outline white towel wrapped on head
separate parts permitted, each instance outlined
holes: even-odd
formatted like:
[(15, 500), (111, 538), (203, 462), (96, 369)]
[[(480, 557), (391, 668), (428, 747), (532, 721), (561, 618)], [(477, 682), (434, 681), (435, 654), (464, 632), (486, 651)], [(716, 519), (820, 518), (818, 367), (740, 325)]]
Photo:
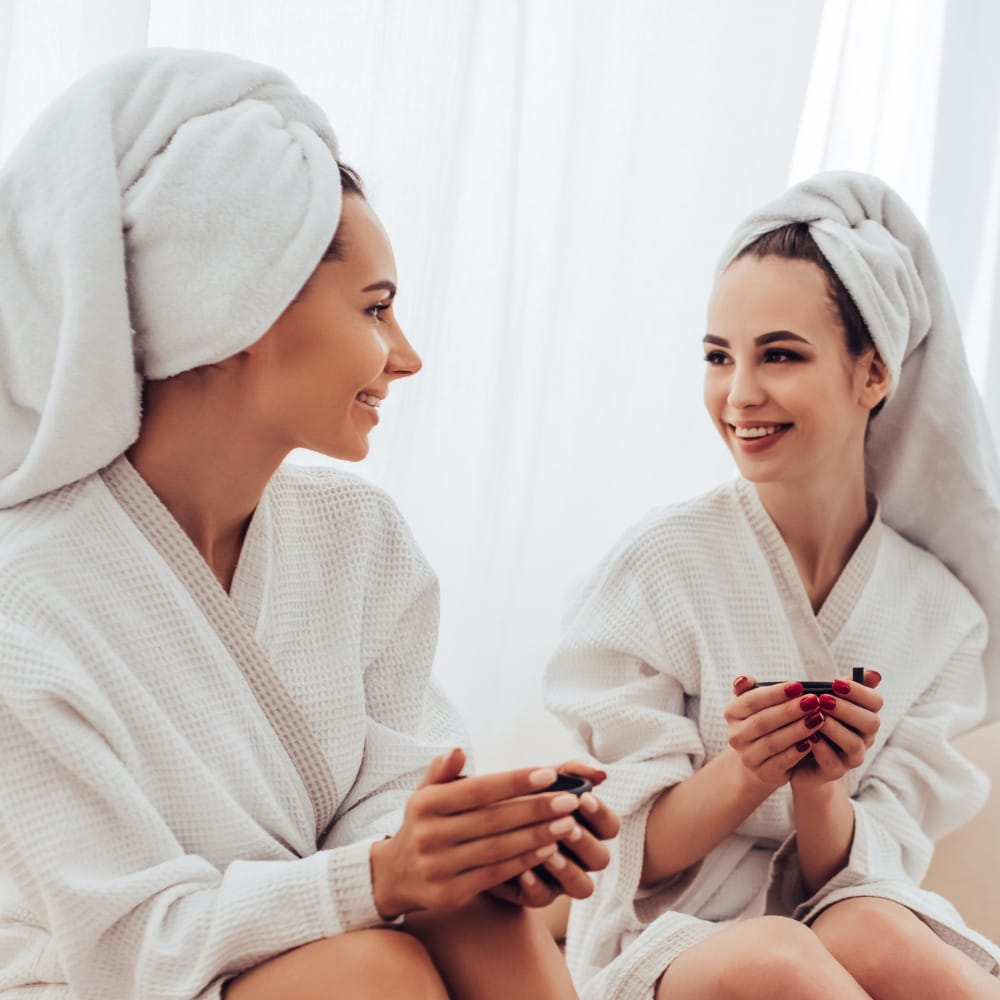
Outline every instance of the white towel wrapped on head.
[(759, 236), (793, 222), (807, 222), (814, 240), (854, 300), (892, 377), (890, 397), (882, 412), (871, 421), (866, 451), (869, 487), (880, 497), (884, 520), (909, 539), (937, 556), (971, 591), (989, 618), (991, 638), (984, 658), (990, 698), (988, 719), (1000, 718), (1000, 476), (995, 445), (981, 401), (970, 374), (954, 309), (927, 233), (900, 196), (881, 180), (864, 174), (831, 171), (811, 177), (748, 218), (738, 228), (720, 261), (720, 271)]
[(323, 112), (278, 71), (230, 56), (200, 51), (147, 50), (111, 63), (81, 79), (41, 115), (0, 172), (0, 490), (0, 507), (8, 507), (97, 471), (127, 449), (138, 436), (142, 378), (159, 379), (233, 355), (262, 336), (303, 286), (331, 241), (340, 218), (341, 194), (336, 138)]

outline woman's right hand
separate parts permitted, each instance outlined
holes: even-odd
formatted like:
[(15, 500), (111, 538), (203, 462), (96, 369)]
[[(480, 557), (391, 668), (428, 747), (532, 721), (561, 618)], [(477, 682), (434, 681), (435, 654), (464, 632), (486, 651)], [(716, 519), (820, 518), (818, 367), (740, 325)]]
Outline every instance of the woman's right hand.
[(370, 858), (376, 907), (385, 920), (418, 910), (450, 910), (464, 905), (478, 895), (540, 864), (556, 852), (558, 841), (570, 839), (577, 824), (571, 813), (578, 807), (577, 797), (568, 792), (536, 793), (556, 781), (555, 768), (526, 769), (458, 779), (465, 764), (465, 754), (458, 748), (432, 763), (423, 782), (407, 802), (402, 826), (395, 835), (372, 845)]
[(818, 738), (825, 721), (817, 695), (803, 695), (802, 683), (796, 681), (754, 688), (754, 677), (740, 676), (733, 683), (734, 698), (724, 710), (729, 733), (729, 745), (735, 751), (748, 774), (771, 791), (783, 785), (789, 780), (791, 771), (808, 753)]

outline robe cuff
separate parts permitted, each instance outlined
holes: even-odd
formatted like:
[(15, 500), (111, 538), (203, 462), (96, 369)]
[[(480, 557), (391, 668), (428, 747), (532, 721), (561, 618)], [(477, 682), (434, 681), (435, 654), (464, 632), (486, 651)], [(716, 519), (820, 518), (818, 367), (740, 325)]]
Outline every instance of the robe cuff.
[(403, 922), (403, 915), (388, 920), (379, 913), (375, 903), (370, 858), (371, 846), (385, 838), (375, 836), (345, 846), (322, 852), (326, 859), (330, 925), (326, 935), (377, 926), (396, 926)]

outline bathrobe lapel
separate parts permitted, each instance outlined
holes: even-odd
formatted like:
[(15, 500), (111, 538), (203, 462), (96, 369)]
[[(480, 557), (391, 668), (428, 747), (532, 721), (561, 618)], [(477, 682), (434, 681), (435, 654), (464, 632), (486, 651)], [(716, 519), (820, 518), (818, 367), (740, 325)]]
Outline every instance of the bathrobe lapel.
[(769, 567), (771, 577), (804, 669), (803, 680), (829, 680), (845, 674), (845, 668), (836, 662), (831, 648), (861, 600), (875, 567), (882, 533), (882, 522), (877, 508), (869, 527), (818, 613), (814, 612), (793, 558), (783, 538), (760, 501), (755, 486), (741, 479), (736, 486), (737, 496)]
[(233, 582), (232, 593), (228, 595), (188, 536), (127, 459), (123, 456), (100, 472), (103, 480), (121, 507), (187, 590), (235, 662), (302, 780), (314, 810), (317, 839), (327, 829), (334, 816), (338, 801), (333, 775), (322, 749), (304, 716), (257, 641), (254, 632), (264, 594), (267, 563), (267, 496), (266, 491), (251, 521)]

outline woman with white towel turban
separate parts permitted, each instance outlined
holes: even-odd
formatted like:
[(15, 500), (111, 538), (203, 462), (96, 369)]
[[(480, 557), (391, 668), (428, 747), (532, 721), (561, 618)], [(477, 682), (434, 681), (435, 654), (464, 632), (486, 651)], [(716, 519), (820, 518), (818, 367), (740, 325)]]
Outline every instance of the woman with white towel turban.
[[(556, 778), (546, 766), (458, 780), (464, 764), (459, 721), (429, 680), (439, 614), (436, 580), (393, 503), (380, 491), (347, 473), (281, 466), (295, 446), (359, 460), (390, 385), (421, 367), (392, 313), (397, 275), (390, 245), (320, 110), (278, 72), (225, 55), (161, 50), (130, 56), (87, 76), (43, 114), (0, 174), (0, 996), (20, 1000), (101, 1000), (418, 997), (573, 997), (568, 971), (540, 920), (517, 904), (540, 905), (559, 892), (586, 896), (618, 821), (596, 797), (539, 792)], [(557, 849), (568, 839), (577, 865)]]
[(573, 906), (567, 956), (586, 1000), (727, 998), (1000, 997), (999, 947), (967, 927), (949, 902), (920, 888), (936, 839), (975, 815), (988, 793), (985, 778), (953, 749), (950, 739), (1000, 711), (1000, 484), (994, 447), (966, 362), (954, 313), (926, 234), (900, 197), (872, 176), (830, 172), (800, 184), (741, 224), (724, 255), (707, 314), (705, 403), (742, 477), (691, 502), (652, 512), (611, 552), (576, 597), (546, 680), (548, 704), (610, 773), (604, 795), (624, 818), (618, 849), (592, 898)]

